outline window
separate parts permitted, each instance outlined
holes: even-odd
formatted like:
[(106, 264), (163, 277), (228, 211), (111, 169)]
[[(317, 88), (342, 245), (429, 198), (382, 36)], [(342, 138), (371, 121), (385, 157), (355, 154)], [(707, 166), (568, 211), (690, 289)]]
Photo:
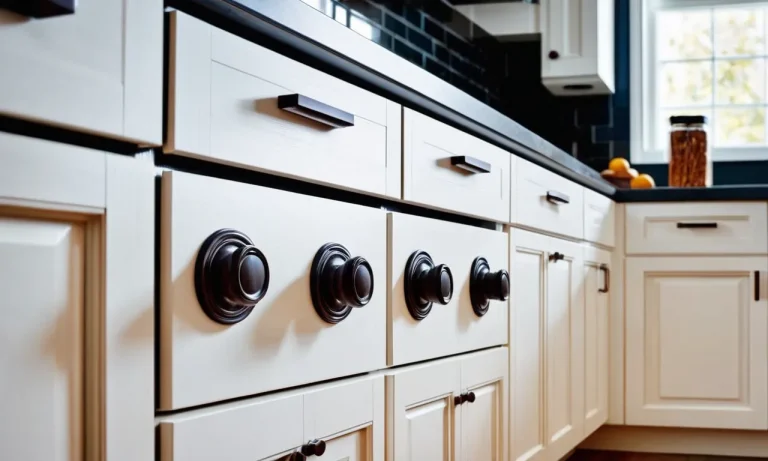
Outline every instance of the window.
[(370, 40), (378, 41), (378, 35), (380, 31), (372, 26), (364, 16), (353, 10), (352, 11), (344, 5), (338, 4), (330, 0), (300, 0), (304, 3), (320, 11), (361, 35)]
[(670, 115), (704, 115), (708, 117), (714, 160), (728, 160), (768, 159), (768, 73), (766, 40), (768, 36), (768, 1), (698, 0), (631, 0), (631, 89), (632, 161), (636, 163), (665, 163)]

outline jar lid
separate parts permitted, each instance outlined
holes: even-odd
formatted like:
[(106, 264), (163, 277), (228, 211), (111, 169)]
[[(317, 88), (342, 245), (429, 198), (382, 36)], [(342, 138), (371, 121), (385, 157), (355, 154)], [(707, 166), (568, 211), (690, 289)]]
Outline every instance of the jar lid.
[(680, 116), (671, 116), (669, 120), (671, 125), (678, 124), (704, 124), (708, 123), (707, 117), (702, 115), (682, 115)]

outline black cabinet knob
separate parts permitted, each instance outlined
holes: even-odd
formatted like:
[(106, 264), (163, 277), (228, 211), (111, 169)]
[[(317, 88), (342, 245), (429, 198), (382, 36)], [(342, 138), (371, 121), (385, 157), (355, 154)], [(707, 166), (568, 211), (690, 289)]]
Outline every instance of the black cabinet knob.
[(325, 441), (316, 439), (310, 441), (306, 444), (301, 447), (300, 451), (302, 455), (309, 456), (321, 456), (325, 453), (326, 447)]
[(559, 56), (560, 56), (558, 52), (554, 50), (551, 50), (548, 55), (549, 59), (555, 60), (559, 58)]
[(359, 308), (369, 304), (374, 288), (374, 276), (373, 271), (368, 261), (361, 257), (351, 257), (350, 252), (342, 245), (335, 243), (327, 243), (320, 248), (314, 258), (310, 274), (310, 289), (314, 307), (319, 316), (325, 321), (332, 324), (338, 323), (346, 318), (353, 308)]
[(433, 303), (445, 305), (449, 303), (453, 294), (453, 280), (450, 268), (443, 264), (435, 265), (430, 255), (423, 251), (417, 251), (411, 254), (406, 264), (404, 284), (405, 298), (408, 309), (415, 320), (423, 320), (431, 310)]
[(267, 293), (270, 278), (269, 267), (266, 257), (244, 233), (231, 229), (221, 229), (210, 235), (203, 243), (198, 253), (195, 268), (195, 287), (198, 300), (203, 310), (209, 318), (219, 323), (226, 324), (238, 323), (247, 317), (255, 306)]
[(306, 461), (307, 457), (303, 454), (300, 452), (294, 452), (286, 457), (286, 458), (283, 459), (286, 461)]
[(470, 392), (463, 394), (465, 395), (464, 399), (465, 401), (470, 403), (474, 403), (476, 399), (476, 397), (475, 393), (470, 391)]
[(454, 396), (454, 405), (456, 406), (460, 405), (464, 403), (464, 394), (460, 394), (462, 395)]
[(552, 262), (556, 262), (564, 259), (565, 257), (565, 255), (556, 251), (556, 252), (553, 253), (549, 255), (549, 261)]
[(470, 298), (473, 310), (479, 316), (484, 316), (488, 311), (491, 300), (507, 301), (510, 291), (510, 278), (509, 273), (505, 270), (500, 270), (492, 273), (488, 261), (482, 257), (477, 257), (473, 262), (471, 269), (470, 288)]
[(21, 15), (34, 18), (41, 18), (57, 16), (75, 14), (76, 0), (0, 0), (0, 9), (4, 9), (9, 10)]

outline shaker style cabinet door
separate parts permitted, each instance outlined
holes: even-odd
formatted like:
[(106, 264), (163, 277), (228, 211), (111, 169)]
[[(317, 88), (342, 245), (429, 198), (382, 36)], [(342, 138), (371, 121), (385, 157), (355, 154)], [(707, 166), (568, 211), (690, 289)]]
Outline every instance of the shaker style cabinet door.
[(678, 258), (626, 258), (626, 423), (630, 425), (734, 429), (768, 429), (768, 304), (764, 282), (768, 268), (768, 257), (706, 257)]
[(511, 234), (511, 253), (510, 257), (513, 283), (510, 322), (510, 379), (511, 443), (514, 460), (560, 459), (581, 441), (583, 433), (584, 380), (583, 295), (581, 291), (582, 249), (575, 243), (515, 229)]
[(65, 222), (0, 216), (0, 308), (5, 320), (0, 323), (0, 421), (0, 459), (81, 461), (83, 457), (83, 387), (84, 231), (80, 225)]
[(609, 252), (591, 247), (584, 247), (584, 319), (584, 389), (585, 393), (584, 410), (584, 437), (588, 436), (607, 421), (608, 403), (609, 344), (609, 335), (608, 326), (609, 318), (611, 271), (610, 272), (611, 256)]
[(64, 1), (15, 1), (13, 11), (0, 8), (0, 60), (3, 70), (0, 74), (0, 114), (149, 145), (162, 144), (163, 32), (163, 0), (68, 0)]
[(462, 385), (461, 457), (455, 459), (463, 461), (508, 461), (508, 429), (507, 425), (508, 405), (508, 348), (500, 348), (471, 355), (461, 361)]

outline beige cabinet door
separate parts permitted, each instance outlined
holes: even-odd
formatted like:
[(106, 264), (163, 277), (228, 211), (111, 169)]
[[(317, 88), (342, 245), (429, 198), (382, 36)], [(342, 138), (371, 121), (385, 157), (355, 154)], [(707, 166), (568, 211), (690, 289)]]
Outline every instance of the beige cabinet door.
[(82, 227), (71, 223), (22, 218), (0, 217), (0, 311), (5, 319), (0, 324), (0, 450), (0, 459), (81, 461), (83, 456), (82, 438), (83, 346), (84, 235)]
[(673, 258), (627, 258), (626, 268), (626, 423), (632, 425), (740, 429), (768, 429), (768, 383), (766, 376), (768, 369), (768, 317), (764, 278), (768, 265), (767, 257), (677, 257)]
[(455, 358), (445, 361), (405, 368), (386, 377), (388, 420), (388, 443), (391, 448), (387, 452), (387, 461), (453, 461), (459, 459), (461, 451), (461, 439), (456, 436), (461, 426), (461, 405), (455, 405), (454, 398), (461, 396), (461, 362)]
[(461, 366), (463, 394), (469, 397), (461, 404), (462, 418), (461, 435), (462, 461), (506, 461), (508, 457), (507, 435), (508, 391), (508, 348), (498, 348), (463, 359)]
[(585, 303), (584, 310), (584, 434), (585, 438), (606, 422), (608, 406), (609, 341), (609, 334), (608, 329), (611, 274), (610, 270), (611, 256), (609, 252), (591, 247), (584, 247), (584, 263), (583, 286)]
[(584, 302), (582, 290), (582, 248), (577, 244), (551, 238), (547, 257), (546, 304), (544, 335), (546, 339), (545, 369), (546, 427), (547, 448), (550, 459), (560, 459), (581, 442), (583, 434), (584, 388)]

